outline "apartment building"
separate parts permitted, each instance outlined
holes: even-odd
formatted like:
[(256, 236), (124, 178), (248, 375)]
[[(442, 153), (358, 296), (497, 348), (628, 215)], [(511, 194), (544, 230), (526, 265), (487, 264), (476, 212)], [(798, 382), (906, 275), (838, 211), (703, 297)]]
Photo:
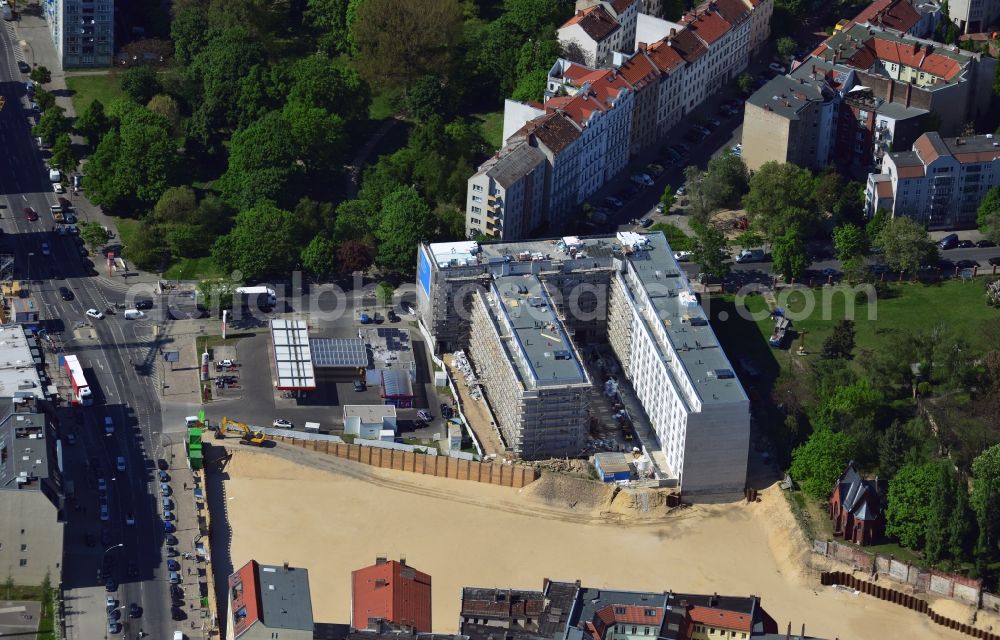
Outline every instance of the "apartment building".
[(875, 0), (846, 24), (837, 26), (837, 30), (843, 30), (848, 24), (867, 25), (911, 35), (920, 38), (930, 38), (942, 17), (941, 6), (933, 0)]
[(314, 635), (314, 626), (308, 574), (307, 569), (291, 567), (286, 563), (282, 566), (263, 565), (252, 559), (229, 577), (227, 595), (228, 613), (226, 635), (227, 640), (312, 640)]
[(467, 237), (483, 237), (500, 239), (525, 237), (543, 224), (546, 164), (544, 153), (522, 140), (507, 146), (480, 166), (477, 173), (468, 179), (466, 229)]
[(579, 455), (584, 447), (588, 431), (591, 381), (545, 287), (536, 276), (526, 275), (495, 277), (487, 291), (476, 291), (473, 301), (468, 355), (479, 374), (483, 391), (507, 445), (516, 455), (528, 459)]
[(746, 53), (749, 49), (750, 33), (751, 29), (750, 10), (741, 0), (714, 0), (700, 6), (682, 17), (680, 23), (686, 30), (698, 37), (707, 49), (703, 62), (705, 81), (705, 93), (710, 94), (718, 90), (746, 68), (748, 60)]
[(574, 7), (578, 13), (596, 6), (602, 6), (610, 16), (614, 18), (621, 28), (615, 32), (614, 39), (611, 44), (611, 53), (630, 53), (635, 50), (635, 39), (637, 18), (640, 13), (649, 13), (639, 0), (577, 0)]
[(747, 53), (748, 57), (751, 57), (760, 51), (761, 46), (768, 42), (770, 35), (770, 22), (773, 14), (774, 0), (745, 0), (751, 5), (750, 34), (749, 49)]
[(975, 33), (982, 32), (996, 25), (1000, 19), (1000, 0), (950, 0), (948, 4), (949, 17), (958, 26), (962, 33)]
[[(510, 408), (529, 399), (524, 381), (534, 379), (513, 339), (504, 339), (512, 330), (502, 320), (505, 311), (526, 306), (501, 303), (512, 295), (498, 290), (495, 282), (523, 284), (529, 298), (542, 298), (545, 312), (555, 309), (558, 333), (544, 332), (549, 337), (573, 336), (573, 344), (607, 344), (613, 349), (643, 408), (656, 440), (650, 450), (666, 480), (675, 483), (687, 495), (739, 495), (745, 483), (749, 438), (749, 402), (691, 289), (684, 272), (679, 268), (663, 235), (622, 233), (612, 236), (484, 244), (473, 242), (422, 244), (418, 250), (417, 314), (428, 338), (438, 352), (466, 348), (486, 384), (505, 390), (503, 397), (494, 391), (490, 406), (513, 417), (497, 417), (498, 423), (516, 424), (521, 414)], [(550, 359), (526, 359), (543, 367), (556, 361)], [(545, 336), (543, 349), (551, 351), (556, 341)], [(522, 445), (519, 453), (526, 457), (532, 453)], [(537, 336), (523, 339), (540, 345)], [(543, 373), (538, 380), (548, 380), (551, 374)]]
[(635, 94), (628, 151), (631, 157), (659, 143), (656, 135), (660, 93), (660, 72), (644, 51), (640, 51), (626, 61), (619, 69), (620, 76), (634, 89)]
[(114, 0), (43, 0), (42, 9), (47, 20), (59, 60), (63, 69), (97, 67), (109, 67), (113, 65), (114, 45)]
[(659, 79), (657, 85), (657, 97), (655, 133), (655, 138), (659, 140), (666, 136), (670, 129), (679, 123), (684, 113), (684, 103), (681, 90), (683, 83), (685, 61), (676, 50), (661, 40), (647, 46), (644, 42), (639, 47), (645, 51), (649, 59), (656, 67), (659, 72)]
[(510, 141), (523, 140), (530, 146), (537, 148), (544, 155), (546, 164), (543, 218), (543, 222), (549, 229), (557, 231), (565, 227), (577, 205), (582, 129), (568, 116), (560, 112), (552, 112), (532, 120), (511, 136)]
[(459, 632), (471, 640), (485, 640), (502, 637), (508, 640), (572, 640), (584, 637), (594, 640), (680, 640), (792, 638), (804, 640), (807, 636), (779, 635), (777, 622), (764, 610), (758, 596), (730, 596), (620, 590), (583, 586), (580, 581), (562, 582), (546, 579), (539, 591), (498, 588), (464, 587), (462, 591)]
[(600, 3), (579, 11), (557, 30), (558, 40), (564, 51), (570, 52), (576, 61), (589, 66), (604, 66), (610, 63), (615, 48), (621, 40), (621, 25), (605, 7), (604, 3)]
[(352, 572), (351, 581), (352, 586), (351, 597), (352, 620), (350, 625), (355, 629), (378, 629), (383, 624), (398, 629), (408, 629), (420, 633), (430, 632), (432, 628), (432, 591), (431, 576), (408, 565), (405, 558), (398, 561), (379, 556), (373, 565)]
[(909, 151), (890, 153), (884, 159), (881, 173), (870, 173), (866, 188), (866, 207), (870, 215), (880, 208), (890, 210), (893, 216), (907, 216), (932, 230), (950, 230), (975, 228), (978, 205), (990, 187), (1000, 184), (1000, 139), (991, 134), (977, 136), (944, 138), (934, 131), (920, 136)]

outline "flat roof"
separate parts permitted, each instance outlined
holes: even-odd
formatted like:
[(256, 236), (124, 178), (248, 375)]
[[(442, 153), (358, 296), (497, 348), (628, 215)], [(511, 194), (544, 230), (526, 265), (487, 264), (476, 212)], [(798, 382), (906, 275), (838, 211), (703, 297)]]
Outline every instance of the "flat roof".
[(364, 341), (360, 338), (311, 338), (309, 344), (314, 368), (367, 368), (369, 361), (368, 353)]
[[(824, 93), (823, 80), (814, 80), (802, 78), (795, 78), (785, 75), (780, 75), (771, 79), (760, 89), (749, 97), (747, 101), (751, 104), (775, 113), (789, 119), (798, 119), (798, 114), (811, 103), (824, 101), (828, 98)], [(832, 97), (832, 91), (828, 94)]]
[(369, 424), (382, 422), (384, 418), (396, 418), (396, 407), (393, 405), (345, 405), (343, 408), (345, 423), (348, 418), (357, 417), (363, 423)]
[(45, 394), (38, 368), (41, 358), (41, 351), (35, 338), (27, 336), (21, 325), (0, 325), (0, 398), (9, 398), (18, 393), (28, 393), (42, 400)]
[(361, 340), (371, 349), (372, 357), (372, 362), (375, 368), (386, 368), (395, 367), (412, 368), (415, 364), (414, 355), (408, 330), (395, 327), (376, 327), (374, 328), (362, 328), (360, 332)]
[(523, 383), (528, 388), (563, 386), (568, 384), (589, 383), (589, 378), (561, 321), (556, 315), (551, 300), (538, 278), (532, 275), (499, 277), (494, 280), (491, 289), (494, 304), (487, 305), (495, 316), (502, 336), (509, 335), (513, 338), (512, 350), (514, 357), (511, 362), (516, 365)]
[(283, 390), (308, 390), (317, 388), (310, 347), (307, 323), (301, 320), (273, 319), (270, 324), (276, 375), (276, 388)]
[(0, 489), (12, 490), (39, 489), (38, 481), (50, 477), (50, 462), (46, 437), (46, 419), (44, 414), (36, 412), (35, 400), (27, 396), (16, 403), (10, 398), (2, 398), (3, 412), (7, 415), (0, 424), (0, 449), (6, 449), (6, 455), (0, 458)]
[(259, 565), (259, 594), (261, 605), (262, 623), (269, 628), (312, 631), (314, 626), (307, 569), (281, 566)]

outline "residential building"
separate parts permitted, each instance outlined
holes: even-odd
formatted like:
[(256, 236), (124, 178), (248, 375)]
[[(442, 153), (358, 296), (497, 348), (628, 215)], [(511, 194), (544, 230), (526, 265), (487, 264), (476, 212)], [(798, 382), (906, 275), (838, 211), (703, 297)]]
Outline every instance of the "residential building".
[(352, 619), (351, 626), (356, 629), (377, 629), (381, 623), (418, 632), (430, 632), (432, 628), (432, 601), (431, 576), (417, 570), (407, 564), (405, 559), (391, 561), (384, 557), (378, 557), (373, 565), (352, 572), (352, 595), (351, 599)]
[(923, 131), (928, 110), (887, 101), (874, 95), (870, 88), (858, 85), (846, 93), (840, 103), (838, 111), (836, 136), (832, 161), (842, 173), (859, 178), (866, 176), (872, 167), (881, 166), (882, 159), (891, 147), (909, 147)]
[(657, 127), (660, 92), (660, 72), (644, 51), (639, 51), (618, 68), (620, 75), (635, 91), (629, 146), (629, 155), (634, 156), (658, 144)]
[(885, 520), (884, 507), (877, 476), (874, 480), (865, 480), (859, 474), (852, 460), (836, 482), (829, 500), (828, 511), (833, 523), (834, 535), (860, 545), (870, 545), (880, 542), (885, 533)]
[(739, 639), (777, 637), (777, 622), (762, 608), (759, 596), (746, 597), (655, 592), (624, 591), (585, 587), (579, 582), (559, 582), (546, 579), (540, 591), (468, 587), (463, 588), (460, 616), (460, 633), (472, 640), (485, 640), (501, 637), (511, 640), (576, 640), (583, 637), (598, 640), (638, 640), (652, 638), (667, 640), (707, 640), (711, 638), (735, 638)]
[(948, 4), (948, 14), (950, 18), (959, 28), (962, 33), (976, 33), (986, 31), (997, 24), (1000, 19), (1000, 0), (951, 0)]
[[(513, 409), (531, 400), (531, 386), (553, 378), (547, 367), (559, 366), (558, 379), (577, 366), (576, 344), (607, 344), (612, 348), (642, 407), (656, 440), (644, 443), (663, 480), (676, 484), (685, 495), (740, 495), (745, 484), (749, 439), (749, 402), (663, 234), (620, 233), (615, 235), (508, 243), (456, 243), (422, 244), (418, 249), (417, 316), (429, 341), (439, 353), (467, 347), (474, 364), (483, 376), (492, 409), (511, 415), (497, 416), (498, 424), (516, 425), (525, 412)], [(547, 319), (554, 307), (556, 320), (513, 320), (511, 310), (520, 308), (521, 318), (541, 312)], [(545, 337), (534, 335), (536, 321), (558, 328), (544, 331)], [(526, 296), (542, 300), (538, 310), (518, 300)], [(555, 349), (569, 351), (570, 359), (555, 361)], [(521, 445), (517, 452), (527, 458), (538, 453)], [(500, 429), (505, 437), (520, 435), (516, 428)], [(574, 373), (573, 384), (581, 384), (587, 375)], [(530, 292), (513, 294), (518, 284)], [(489, 384), (505, 392), (490, 394)], [(513, 334), (521, 330), (525, 336), (515, 341)]]
[[(932, 0), (919, 1), (915, 3), (910, 0), (875, 0), (852, 19), (850, 23), (862, 25), (869, 25), (915, 36), (919, 38), (927, 38), (932, 36), (942, 15), (940, 5)], [(838, 30), (842, 30), (843, 26), (838, 26)]]
[(612, 53), (632, 53), (635, 49), (635, 39), (637, 18), (640, 13), (648, 13), (640, 0), (576, 0), (575, 9), (580, 12), (595, 6), (602, 6), (607, 12), (620, 25), (620, 29), (615, 32), (611, 47)]
[(545, 158), (546, 166), (542, 221), (551, 231), (562, 231), (571, 221), (571, 214), (576, 211), (579, 202), (578, 197), (580, 141), (583, 131), (572, 119), (563, 113), (555, 111), (533, 119), (512, 135), (509, 141), (523, 140), (530, 146), (537, 148)]
[[(64, 538), (64, 495), (72, 497), (73, 489), (63, 478), (55, 430), (46, 415), (39, 398), (28, 392), (15, 392), (0, 398), (0, 514), (0, 572), (17, 585), (40, 585), (47, 577), (54, 586), (61, 582)], [(29, 355), (29, 368), (25, 369), (23, 379), (38, 379)], [(0, 329), (6, 334), (20, 333), (20, 327), (7, 326)], [(5, 358), (13, 354), (9, 346), (0, 346)], [(9, 387), (4, 373), (4, 387)], [(17, 339), (23, 340), (23, 332)]]
[(819, 170), (824, 168), (831, 159), (836, 128), (836, 114), (840, 96), (841, 78), (851, 75), (829, 65), (816, 65), (814, 73), (807, 75), (801, 67), (795, 71), (798, 76), (776, 76), (746, 100), (743, 123), (742, 158), (751, 171), (757, 170), (766, 162), (773, 161), (781, 163), (788, 162)]
[(934, 131), (920, 136), (909, 151), (890, 153), (885, 156), (880, 174), (870, 174), (866, 190), (866, 208), (871, 215), (880, 207), (890, 210), (893, 216), (907, 216), (934, 231), (975, 228), (979, 203), (990, 188), (1000, 183), (1000, 139), (991, 134), (977, 136), (944, 138)]
[(603, 2), (579, 11), (557, 30), (558, 40), (563, 50), (569, 52), (575, 60), (588, 66), (605, 66), (610, 63), (615, 47), (621, 40), (621, 25), (605, 7)]
[(774, 0), (744, 0), (752, 6), (749, 46), (747, 54), (748, 58), (753, 56), (760, 50), (761, 46), (768, 42), (770, 35), (770, 23), (773, 12)]
[(115, 0), (43, 0), (42, 9), (47, 20), (60, 64), (64, 69), (90, 67), (109, 67), (113, 65), (114, 43), (114, 22)]
[(679, 22), (685, 29), (698, 37), (708, 50), (703, 60), (705, 89), (706, 96), (718, 90), (745, 69), (747, 65), (751, 25), (750, 16), (750, 8), (740, 0), (712, 0), (697, 7), (683, 16)]
[(474, 295), (468, 355), (482, 379), (482, 389), (507, 445), (516, 455), (528, 459), (574, 456), (582, 452), (587, 436), (591, 382), (574, 345), (556, 313), (548, 292), (537, 276), (527, 275), (495, 277), (487, 292), (479, 291)]
[(307, 569), (290, 567), (287, 563), (282, 566), (263, 565), (252, 559), (229, 577), (227, 594), (228, 610), (227, 640), (312, 640), (314, 629), (308, 574)]
[(397, 422), (396, 407), (391, 405), (345, 405), (343, 409), (344, 433), (364, 439), (393, 442), (397, 432)]
[(468, 179), (466, 233), (468, 237), (483, 236), (498, 239), (521, 239), (542, 224), (545, 189), (546, 162), (544, 154), (524, 141), (506, 146), (479, 167), (478, 172)]
[(647, 46), (640, 42), (640, 48), (644, 48), (649, 59), (656, 67), (659, 72), (657, 95), (655, 138), (660, 141), (675, 126), (679, 123), (685, 111), (682, 93), (685, 61), (677, 51), (663, 40), (659, 40)]

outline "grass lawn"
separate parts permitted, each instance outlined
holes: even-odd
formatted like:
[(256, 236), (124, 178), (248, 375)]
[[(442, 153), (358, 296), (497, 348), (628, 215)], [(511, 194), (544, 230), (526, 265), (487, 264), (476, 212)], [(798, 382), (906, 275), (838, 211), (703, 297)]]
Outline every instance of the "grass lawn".
[(476, 114), (472, 116), (475, 120), (479, 121), (482, 135), (492, 149), (496, 150), (503, 146), (503, 141), (502, 137), (503, 129), (503, 111), (498, 111), (482, 114)]
[(175, 262), (165, 271), (163, 275), (165, 279), (174, 280), (203, 280), (203, 279), (224, 277), (224, 272), (215, 262), (210, 256), (201, 258), (187, 258), (181, 259)]
[(21, 600), (42, 601), (41, 617), (36, 636), (36, 640), (55, 640), (56, 636), (54, 626), (54, 598), (43, 598), (42, 586), (37, 585), (4, 585), (0, 590), (5, 600)]
[(376, 95), (373, 95), (371, 103), (369, 107), (369, 118), (374, 121), (378, 121), (390, 118), (394, 116), (396, 112), (395, 104), (400, 99), (401, 90), (384, 90)]
[(124, 246), (128, 246), (133, 243), (135, 239), (142, 231), (142, 224), (139, 220), (128, 218), (115, 218), (115, 223), (118, 233), (118, 241)]
[(70, 76), (66, 78), (66, 84), (71, 93), (72, 103), (77, 116), (83, 113), (93, 100), (100, 100), (106, 107), (113, 98), (125, 95), (120, 87), (118, 75), (114, 72), (102, 75)]
[(649, 228), (648, 232), (654, 232), (659, 231), (663, 232), (671, 248), (675, 251), (680, 251), (693, 250), (695, 241), (694, 238), (688, 236), (679, 228), (666, 223), (657, 223)]

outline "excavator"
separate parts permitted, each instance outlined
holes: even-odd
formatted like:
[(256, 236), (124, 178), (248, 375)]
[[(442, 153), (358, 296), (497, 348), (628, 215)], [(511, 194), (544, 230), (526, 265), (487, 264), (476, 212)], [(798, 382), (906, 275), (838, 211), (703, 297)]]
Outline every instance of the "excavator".
[(240, 433), (240, 440), (242, 444), (249, 444), (257, 446), (263, 446), (268, 439), (267, 435), (261, 431), (255, 430), (248, 425), (238, 421), (223, 417), (215, 433), (215, 439), (224, 439), (229, 431), (234, 431)]

